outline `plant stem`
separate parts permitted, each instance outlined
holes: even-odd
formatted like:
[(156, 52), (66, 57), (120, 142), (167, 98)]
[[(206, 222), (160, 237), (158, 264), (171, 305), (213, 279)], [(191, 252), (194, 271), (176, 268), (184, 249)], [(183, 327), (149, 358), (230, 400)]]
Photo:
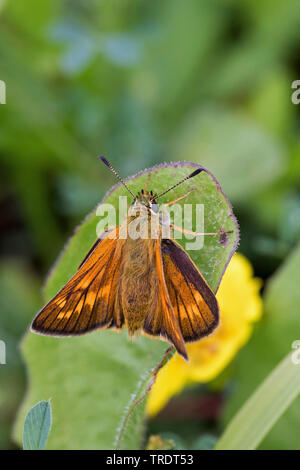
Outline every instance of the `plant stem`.
[[(152, 387), (155, 382), (157, 375), (159, 371), (171, 357), (173, 355), (174, 349), (173, 347), (169, 347), (165, 352), (162, 359), (156, 367), (147, 375), (145, 379), (140, 382), (138, 389), (133, 398), (130, 402), (127, 408), (120, 427), (118, 431), (116, 439), (115, 450), (118, 450), (120, 447), (121, 441), (126, 430), (128, 423), (136, 408), (145, 398), (147, 394), (151, 391)], [(138, 397), (138, 396), (146, 382), (148, 384), (143, 393)]]

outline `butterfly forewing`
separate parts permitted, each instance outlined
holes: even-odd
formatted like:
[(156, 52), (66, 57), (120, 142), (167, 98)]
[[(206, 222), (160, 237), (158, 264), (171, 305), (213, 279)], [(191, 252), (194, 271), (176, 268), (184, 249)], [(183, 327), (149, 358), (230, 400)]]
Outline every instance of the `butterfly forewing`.
[(116, 295), (120, 273), (120, 258), (124, 240), (119, 239), (117, 235), (119, 227), (111, 237), (107, 237), (99, 243), (95, 244), (95, 248), (84, 262), (76, 273), (52, 300), (41, 310), (32, 323), (32, 330), (39, 333), (50, 335), (78, 335), (99, 328), (113, 326), (121, 329), (124, 321), (120, 307), (116, 300)]
[(174, 240), (164, 239), (162, 242), (162, 256), (165, 279), (170, 299), (185, 342), (194, 341), (210, 334), (218, 324), (219, 318), (219, 314), (218, 305), (215, 296), (199, 271), (185, 251)]
[(155, 243), (155, 257), (157, 281), (156, 303), (150, 306), (149, 307), (149, 312), (145, 320), (143, 328), (144, 333), (151, 336), (159, 336), (165, 339), (175, 346), (179, 354), (180, 354), (187, 360), (188, 357), (182, 334), (169, 295), (165, 281), (161, 248), (161, 240), (157, 239)]

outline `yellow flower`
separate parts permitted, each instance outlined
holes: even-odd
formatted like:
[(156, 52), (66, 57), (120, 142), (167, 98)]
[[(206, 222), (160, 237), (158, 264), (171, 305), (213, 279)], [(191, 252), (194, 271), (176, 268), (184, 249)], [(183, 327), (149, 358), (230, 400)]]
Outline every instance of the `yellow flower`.
[(155, 415), (169, 400), (172, 396), (180, 392), (186, 384), (198, 382), (208, 382), (215, 378), (228, 364), (233, 358), (241, 347), (248, 341), (253, 329), (253, 322), (258, 321), (262, 314), (262, 302), (259, 292), (261, 285), (261, 280), (253, 277), (253, 272), (251, 264), (243, 255), (236, 253), (231, 260), (225, 273), (217, 294), (220, 311), (220, 326), (211, 336), (198, 342), (188, 344), (187, 348), (190, 364), (183, 360), (177, 353), (159, 373), (151, 391), (147, 403), (147, 413), (151, 416)]

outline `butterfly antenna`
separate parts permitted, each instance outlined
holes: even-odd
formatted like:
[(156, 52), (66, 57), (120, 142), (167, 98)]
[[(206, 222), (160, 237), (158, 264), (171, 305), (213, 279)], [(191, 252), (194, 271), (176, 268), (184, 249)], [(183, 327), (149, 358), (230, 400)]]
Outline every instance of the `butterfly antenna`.
[(101, 156), (100, 156), (96, 158), (98, 158), (111, 170), (118, 179), (124, 186), (132, 196), (135, 200), (136, 198), (136, 197), (133, 193), (128, 187), (124, 181), (119, 175), (117, 172), (108, 161), (105, 157)]
[(167, 190), (157, 196), (155, 199), (157, 199), (164, 195), (175, 188), (180, 185), (187, 180), (191, 178), (192, 178), (200, 173), (200, 172), (204, 170), (199, 168), (193, 172), (189, 175), (184, 178), (179, 182)]

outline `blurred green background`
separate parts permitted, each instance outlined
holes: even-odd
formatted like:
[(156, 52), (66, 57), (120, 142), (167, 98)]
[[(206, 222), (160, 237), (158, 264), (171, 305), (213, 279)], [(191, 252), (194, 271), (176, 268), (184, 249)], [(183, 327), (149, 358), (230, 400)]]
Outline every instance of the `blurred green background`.
[[(138, 0), (0, 0), (0, 79), (6, 82), (6, 104), (0, 105), (0, 148), (1, 182), (0, 338), (7, 344), (7, 365), (0, 365), (0, 449), (15, 448), (11, 438), (11, 428), (17, 408), (26, 390), (26, 374), (18, 348), (18, 343), (42, 302), (40, 291), (44, 278), (72, 231), (96, 205), (116, 180), (95, 157), (104, 154), (125, 177), (163, 161), (187, 160), (199, 163), (213, 172), (232, 203), (241, 228), (240, 250), (252, 261), (256, 275), (266, 281), (291, 252), (300, 237), (300, 107), (291, 102), (291, 83), (300, 77), (300, 9), (298, 0), (229, 0), (225, 1), (203, 0), (149, 2)], [(152, 423), (153, 432), (174, 431), (179, 418), (181, 429), (213, 430), (219, 427), (215, 412), (178, 418), (171, 406), (166, 416)], [(233, 382), (239, 388), (239, 375)], [(194, 388), (192, 395), (201, 393)]]

